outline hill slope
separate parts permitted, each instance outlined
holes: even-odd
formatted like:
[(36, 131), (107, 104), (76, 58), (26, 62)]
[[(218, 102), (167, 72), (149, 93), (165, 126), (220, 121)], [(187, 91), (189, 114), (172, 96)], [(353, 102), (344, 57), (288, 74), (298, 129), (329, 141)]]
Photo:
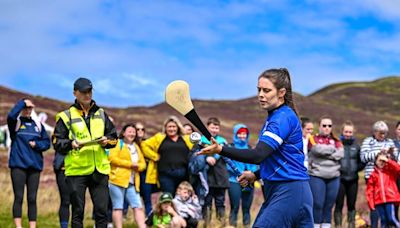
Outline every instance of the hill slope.
[[(295, 99), (300, 116), (307, 116), (316, 122), (323, 115), (329, 114), (333, 119), (336, 126), (336, 130), (339, 131), (339, 125), (343, 122), (348, 119), (352, 120), (357, 126), (359, 137), (364, 137), (369, 134), (372, 124), (378, 120), (386, 120), (392, 130), (395, 123), (400, 119), (400, 115), (398, 111), (400, 107), (400, 77), (388, 77), (369, 82), (353, 82), (334, 84), (323, 88), (308, 96), (303, 96), (299, 94), (295, 94)], [(239, 122), (245, 123), (250, 129), (253, 134), (252, 139), (254, 143), (261, 126), (266, 117), (267, 113), (259, 109), (256, 97), (247, 98), (247, 99), (223, 101), (194, 100), (194, 106), (201, 117), (205, 120), (209, 117), (214, 116), (219, 117), (222, 121), (222, 135), (230, 139), (233, 125)], [(147, 130), (150, 135), (161, 130), (164, 119), (169, 115), (177, 115), (183, 122), (187, 122), (186, 119), (173, 110), (166, 103), (162, 103), (157, 105), (149, 107), (131, 107), (122, 109), (118, 108), (105, 108), (108, 113), (115, 119), (116, 126), (119, 128), (126, 123), (131, 122), (141, 121), (145, 123)], [(38, 112), (46, 112), (49, 116), (48, 124), (54, 125), (54, 117), (57, 112), (68, 107), (68, 103), (48, 98), (37, 96), (33, 96), (0, 86), (0, 125), (5, 124), (7, 112), (10, 110), (17, 100), (25, 97), (29, 97), (35, 102)]]

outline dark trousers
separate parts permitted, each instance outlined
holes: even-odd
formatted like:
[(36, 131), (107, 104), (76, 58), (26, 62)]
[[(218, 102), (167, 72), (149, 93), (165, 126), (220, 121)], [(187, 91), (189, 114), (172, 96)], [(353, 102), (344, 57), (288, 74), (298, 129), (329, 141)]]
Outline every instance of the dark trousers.
[(89, 175), (81, 176), (68, 176), (66, 179), (67, 184), (71, 192), (72, 218), (71, 224), (73, 228), (82, 228), (83, 226), (84, 211), (85, 205), (85, 193), (87, 188), (89, 188), (89, 192), (93, 203), (94, 208), (95, 222), (96, 228), (107, 228), (107, 211), (109, 194), (108, 183), (108, 176), (95, 171), (95, 172)]
[(333, 206), (336, 200), (339, 189), (340, 182), (340, 178), (338, 177), (333, 178), (329, 179), (319, 178), (321, 177), (310, 176), (310, 181), (309, 181), (311, 189), (313, 196), (313, 209), (314, 223), (318, 224), (325, 223), (331, 223), (331, 215)]
[(68, 225), (70, 214), (70, 194), (69, 189), (67, 185), (64, 170), (57, 170), (55, 171), (57, 184), (60, 196), (60, 205), (58, 215), (59, 213), (59, 218), (60, 224), (62, 228), (67, 227), (68, 227)]
[(212, 200), (214, 199), (215, 200), (215, 204), (217, 215), (217, 217), (223, 217), (225, 213), (225, 188), (221, 188), (211, 187), (209, 188), (209, 192), (207, 195), (205, 199), (205, 204), (203, 208), (203, 215), (208, 207), (211, 211), (212, 204)]
[(264, 180), (264, 185), (266, 198), (261, 208), (253, 225), (253, 228), (278, 227), (304, 227), (308, 228), (313, 227), (313, 215), (312, 211), (313, 201), (312, 195), (308, 181), (268, 181)]
[(152, 203), (151, 196), (154, 191), (156, 187), (157, 186), (153, 184), (149, 184), (145, 183), (146, 175), (146, 170), (144, 170), (144, 171), (140, 173), (140, 195), (142, 196), (144, 203), (146, 216), (150, 215), (150, 213), (152, 210)]
[(235, 226), (237, 225), (237, 218), (240, 205), (240, 200), (241, 202), (243, 217), (243, 225), (249, 225), (251, 221), (250, 212), (251, 205), (253, 200), (254, 191), (253, 188), (249, 188), (248, 190), (244, 191), (243, 190), (239, 183), (236, 183), (230, 182), (229, 194), (230, 204), (231, 208), (229, 218), (230, 225)]
[(346, 196), (346, 199), (348, 211), (353, 211), (355, 210), (358, 188), (358, 179), (350, 181), (341, 180), (338, 194), (336, 200), (335, 208), (335, 212), (339, 212), (342, 213), (342, 211), (344, 203), (344, 199)]
[(11, 177), (14, 195), (13, 212), (13, 218), (22, 218), (22, 206), (24, 195), (24, 190), (25, 184), (27, 187), (27, 193), (28, 213), (28, 217), (29, 221), (36, 221), (37, 217), (37, 206), (36, 202), (39, 183), (40, 177), (40, 171), (32, 169), (11, 168)]
[(179, 168), (175, 169), (172, 169), (168, 171), (161, 171), (159, 172), (159, 176), (160, 188), (162, 192), (168, 192), (175, 196), (175, 193), (178, 186), (182, 181), (188, 181), (187, 169), (185, 168)]

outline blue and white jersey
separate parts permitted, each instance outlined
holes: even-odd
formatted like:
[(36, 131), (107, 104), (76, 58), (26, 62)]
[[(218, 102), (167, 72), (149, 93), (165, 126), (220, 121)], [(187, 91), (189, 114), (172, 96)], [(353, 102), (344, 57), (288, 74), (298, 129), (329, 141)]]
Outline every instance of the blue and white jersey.
[(309, 178), (307, 171), (304, 165), (304, 159), (302, 133), (300, 121), (294, 111), (288, 105), (284, 105), (269, 113), (269, 115), (259, 135), (259, 140), (270, 146), (275, 151), (260, 164), (261, 178), (270, 181), (308, 180)]

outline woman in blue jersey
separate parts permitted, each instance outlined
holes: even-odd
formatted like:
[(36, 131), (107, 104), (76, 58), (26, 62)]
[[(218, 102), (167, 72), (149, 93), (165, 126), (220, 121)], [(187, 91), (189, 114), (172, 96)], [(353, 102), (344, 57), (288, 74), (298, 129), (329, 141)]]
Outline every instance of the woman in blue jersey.
[(235, 160), (247, 163), (260, 164), (259, 178), (263, 179), (264, 184), (266, 191), (266, 198), (252, 227), (313, 227), (312, 200), (312, 195), (308, 181), (309, 177), (306, 169), (304, 165), (304, 158), (301, 125), (294, 106), (290, 75), (287, 69), (282, 69), (271, 69), (264, 72), (258, 77), (258, 100), (261, 108), (268, 111), (268, 116), (259, 135), (259, 139), (255, 149), (240, 149), (218, 145), (214, 139), (212, 145), (203, 149), (199, 154), (212, 154), (217, 153)]

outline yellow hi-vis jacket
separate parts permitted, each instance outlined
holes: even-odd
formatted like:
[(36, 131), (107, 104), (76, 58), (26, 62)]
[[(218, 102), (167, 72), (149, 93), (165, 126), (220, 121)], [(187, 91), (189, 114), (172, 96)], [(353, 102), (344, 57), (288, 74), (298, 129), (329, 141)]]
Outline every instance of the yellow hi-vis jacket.
[[(79, 176), (92, 174), (96, 170), (101, 173), (107, 175), (110, 173), (110, 163), (104, 148), (98, 143), (89, 143), (80, 148), (70, 150), (67, 154), (64, 161), (65, 171), (65, 176)], [(104, 136), (105, 124), (105, 116), (103, 108), (99, 108), (90, 119), (90, 132), (87, 127), (85, 121), (81, 115), (81, 111), (72, 106), (68, 110), (58, 113), (56, 117), (56, 122), (60, 117), (69, 130), (69, 137), (71, 140), (75, 140), (79, 143), (84, 143)]]

